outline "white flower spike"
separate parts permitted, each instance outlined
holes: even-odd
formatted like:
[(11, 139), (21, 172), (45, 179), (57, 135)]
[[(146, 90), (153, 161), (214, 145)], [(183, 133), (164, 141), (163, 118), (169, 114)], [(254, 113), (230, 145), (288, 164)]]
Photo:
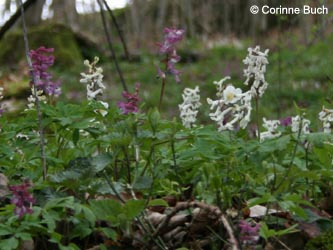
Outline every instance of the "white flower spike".
[(263, 118), (263, 127), (266, 128), (267, 131), (262, 132), (260, 138), (260, 140), (261, 142), (267, 139), (271, 139), (279, 137), (281, 134), (281, 132), (277, 130), (279, 125), (281, 124), (279, 120), (266, 120), (266, 118)]
[(242, 94), (242, 90), (240, 88), (236, 88), (230, 84), (225, 87), (223, 85), (226, 80), (230, 79), (230, 77), (226, 77), (218, 82), (214, 82), (215, 85), (217, 85), (217, 94), (216, 94), (219, 99), (215, 100), (208, 98), (207, 101), (210, 106), (210, 109), (215, 111), (209, 114), (211, 119), (217, 122), (219, 131), (229, 130), (233, 130), (237, 128), (237, 125), (243, 129), (247, 126), (250, 120), (251, 110), (252, 110), (251, 103), (251, 94), (249, 91)]
[(93, 62), (91, 63), (87, 60), (84, 61), (84, 66), (85, 64), (88, 68), (88, 73), (81, 73), (82, 79), (79, 81), (82, 83), (86, 83), (87, 85), (87, 99), (90, 100), (96, 99), (98, 95), (102, 95), (103, 94), (103, 90), (106, 88), (103, 83), (103, 69), (100, 67), (96, 67), (97, 62), (98, 64), (99, 58), (95, 57)]
[(198, 86), (197, 85), (194, 89), (186, 88), (185, 88), (183, 93), (182, 95), (183, 99), (183, 103), (179, 105), (180, 115), (180, 117), (185, 128), (191, 128), (195, 122), (199, 107), (201, 106), (199, 93), (200, 91)]
[[(292, 117), (292, 120), (291, 129), (293, 133), (299, 133), (299, 129), (301, 128), (301, 133), (305, 134), (309, 134), (310, 132), (310, 127), (309, 129), (310, 124), (310, 120), (306, 119), (302, 117), (302, 118), (298, 115), (294, 117)], [(301, 122), (302, 120), (302, 124)]]
[(261, 97), (265, 91), (268, 85), (268, 84), (265, 79), (266, 67), (268, 63), (267, 57), (268, 55), (269, 50), (267, 48), (264, 53), (260, 51), (260, 47), (256, 46), (253, 50), (253, 48), (248, 48), (248, 52), (249, 52), (247, 56), (243, 61), (244, 64), (248, 66), (247, 69), (244, 70), (244, 74), (246, 78), (245, 85), (250, 85), (250, 90), (252, 94), (252, 97)]
[(319, 114), (319, 120), (323, 122), (323, 131), (326, 133), (331, 133), (331, 132), (333, 125), (333, 109), (326, 109), (324, 106), (322, 110)]

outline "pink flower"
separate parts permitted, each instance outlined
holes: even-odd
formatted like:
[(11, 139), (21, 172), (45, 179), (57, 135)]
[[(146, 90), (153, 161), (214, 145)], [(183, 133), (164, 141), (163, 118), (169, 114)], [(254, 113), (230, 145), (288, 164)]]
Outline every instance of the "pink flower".
[(158, 44), (160, 48), (160, 53), (163, 54), (170, 53), (174, 51), (174, 48), (177, 43), (183, 39), (184, 32), (186, 32), (182, 29), (170, 28), (165, 28), (164, 31), (165, 34), (163, 43), (162, 44)]
[(177, 54), (175, 46), (183, 39), (184, 33), (185, 31), (182, 29), (170, 28), (166, 28), (164, 29), (165, 37), (164, 35), (164, 40), (162, 43), (158, 43), (159, 48), (159, 52), (166, 55), (166, 61), (165, 59), (166, 67), (165, 72), (163, 72), (159, 67), (158, 70), (158, 76), (164, 78), (166, 74), (170, 74), (173, 75), (177, 83), (181, 81), (180, 80), (179, 76), (181, 72), (180, 71), (175, 69), (175, 64), (180, 61), (180, 56), (178, 55)]
[(17, 185), (10, 186), (9, 189), (12, 191), (13, 195), (11, 200), (11, 204), (15, 205), (14, 214), (18, 216), (20, 218), (24, 215), (28, 213), (30, 214), (33, 212), (31, 208), (30, 207), (31, 204), (35, 203), (35, 200), (28, 190), (31, 186), (30, 182), (27, 180), (25, 180), (24, 183)]
[(292, 123), (292, 117), (289, 116), (289, 117), (284, 118), (280, 119), (280, 123), (281, 125), (286, 127), (291, 125)]
[(140, 100), (138, 93), (139, 94), (140, 83), (136, 83), (135, 88), (135, 93), (131, 94), (125, 91), (122, 94), (125, 99), (127, 99), (127, 102), (118, 102), (118, 106), (122, 111), (123, 114), (136, 113), (138, 112), (138, 103)]
[(57, 96), (61, 95), (60, 82), (53, 82), (52, 79), (52, 75), (48, 72), (47, 71), (49, 67), (53, 65), (54, 61), (54, 56), (51, 54), (55, 51), (54, 50), (53, 48), (46, 48), (43, 46), (35, 50), (31, 50), (30, 52), (30, 56), (32, 61), (33, 75), (34, 73), (35, 84), (38, 90), (43, 90), (46, 94), (51, 95)]
[(259, 234), (260, 226), (262, 226), (258, 223), (256, 223), (253, 225), (245, 220), (241, 220), (239, 224), (240, 232), (240, 240), (242, 243), (242, 245), (248, 247), (247, 249), (255, 249), (254, 247), (250, 247), (256, 245), (259, 239)]

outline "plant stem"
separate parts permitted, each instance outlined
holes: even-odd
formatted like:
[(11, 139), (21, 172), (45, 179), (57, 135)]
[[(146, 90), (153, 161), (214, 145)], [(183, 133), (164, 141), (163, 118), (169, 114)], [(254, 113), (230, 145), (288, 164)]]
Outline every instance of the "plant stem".
[(259, 96), (257, 95), (255, 99), (256, 107), (256, 116), (257, 130), (258, 140), (260, 143), (260, 124), (259, 109)]
[(166, 78), (165, 76), (162, 80), (162, 84), (160, 96), (159, 104), (158, 108), (160, 112), (161, 109), (162, 102), (164, 94), (164, 93), (166, 82)]
[(105, 171), (103, 172), (103, 176), (107, 183), (118, 199), (121, 203), (125, 204), (125, 201), (118, 192), (112, 182), (109, 178)]
[(164, 94), (166, 82), (166, 77), (168, 69), (168, 66), (169, 56), (167, 53), (165, 61), (165, 75), (166, 76), (162, 77), (162, 84), (160, 96), (159, 104), (158, 108), (160, 112), (161, 108), (161, 107)]
[(125, 156), (125, 160), (127, 171), (127, 180), (130, 185), (131, 183), (131, 175), (130, 162), (127, 150), (124, 146), (123, 148), (124, 156)]
[(20, 0), (20, 5), (22, 21), (23, 31), (25, 50), (26, 57), (29, 68), (29, 70), (31, 74), (33, 90), (33, 95), (35, 99), (36, 110), (37, 112), (38, 131), (40, 138), (40, 147), (42, 168), (43, 180), (46, 180), (47, 172), (46, 158), (45, 151), (45, 143), (43, 127), (42, 122), (42, 116), (39, 98), (38, 99), (36, 84), (36, 76), (34, 71), (29, 53), (29, 43), (27, 33), (27, 26), (26, 28), (24, 9), (23, 5), (22, 0)]
[[(276, 190), (278, 190), (283, 183), (288, 177), (294, 162), (294, 160), (296, 156), (297, 150), (300, 140), (302, 128), (303, 119), (301, 117), (300, 122), (300, 126), (298, 132), (297, 137), (294, 148), (292, 154), (291, 160), (287, 170), (286, 171), (285, 177), (283, 178), (279, 184), (278, 186), (277, 184)], [(289, 184), (289, 188), (290, 190), (291, 183)]]

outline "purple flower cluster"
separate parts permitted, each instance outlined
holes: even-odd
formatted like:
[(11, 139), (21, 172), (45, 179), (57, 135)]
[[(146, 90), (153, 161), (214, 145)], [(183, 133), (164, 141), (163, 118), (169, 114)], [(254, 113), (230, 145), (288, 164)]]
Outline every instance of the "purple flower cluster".
[(160, 53), (163, 54), (168, 54), (173, 53), (173, 52), (175, 49), (175, 45), (183, 39), (184, 31), (183, 29), (167, 28), (165, 28), (164, 31), (165, 34), (163, 43), (162, 44), (158, 44), (160, 48)]
[(140, 100), (139, 95), (139, 91), (140, 85), (141, 84), (137, 83), (135, 85), (135, 93), (131, 94), (125, 91), (122, 93), (123, 97), (128, 101), (126, 102), (118, 102), (118, 106), (122, 111), (123, 114), (136, 113), (138, 112), (138, 103)]
[(31, 204), (35, 203), (35, 200), (28, 190), (31, 186), (30, 182), (26, 179), (22, 184), (10, 186), (9, 189), (12, 191), (13, 195), (11, 200), (11, 204), (15, 205), (14, 214), (18, 216), (20, 219), (24, 215), (28, 213), (30, 214), (33, 212), (31, 208)]
[(184, 34), (184, 30), (182, 29), (170, 28), (165, 28), (164, 31), (165, 34), (163, 43), (158, 43), (159, 48), (159, 52), (166, 55), (166, 72), (164, 72), (160, 69), (158, 67), (158, 76), (162, 78), (165, 78), (167, 72), (175, 77), (176, 82), (180, 82), (180, 80), (179, 76), (181, 72), (180, 71), (175, 69), (175, 63), (179, 62), (180, 61), (180, 57), (177, 53), (175, 47), (179, 41), (180, 42), (183, 38)]
[(289, 117), (284, 118), (280, 119), (280, 123), (281, 125), (286, 127), (291, 125), (292, 123), (292, 117), (289, 116)]
[(245, 220), (241, 220), (239, 224), (240, 232), (240, 240), (243, 246), (248, 248), (245, 249), (255, 249), (255, 247), (259, 239), (259, 234), (260, 226), (262, 226), (258, 223), (253, 224), (248, 222)]
[(43, 90), (43, 92), (51, 96), (58, 96), (61, 94), (60, 83), (59, 81), (55, 82), (52, 81), (52, 75), (48, 72), (48, 68), (53, 65), (54, 61), (54, 57), (52, 54), (55, 50), (52, 48), (46, 48), (43, 46), (35, 50), (30, 50), (30, 56), (32, 61), (32, 65), (35, 82), (35, 84), (38, 90)]

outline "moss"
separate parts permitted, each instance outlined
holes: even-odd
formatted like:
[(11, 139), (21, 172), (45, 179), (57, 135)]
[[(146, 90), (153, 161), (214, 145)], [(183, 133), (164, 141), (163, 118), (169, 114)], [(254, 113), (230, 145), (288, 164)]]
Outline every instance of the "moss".
[[(49, 24), (32, 28), (28, 33), (29, 45), (30, 49), (36, 49), (41, 46), (49, 47), (53, 47), (55, 50), (54, 54), (56, 58), (55, 62), (55, 66), (68, 69), (79, 63), (80, 65), (82, 62), (82, 56), (74, 34), (71, 30), (63, 25), (57, 24)], [(7, 34), (0, 42), (0, 64), (13, 67), (20, 61), (25, 58), (23, 36), (21, 30), (16, 30)]]
[(321, 235), (312, 239), (306, 244), (305, 249), (306, 250), (332, 250), (333, 248), (333, 231), (329, 231), (325, 233), (324, 233)]

